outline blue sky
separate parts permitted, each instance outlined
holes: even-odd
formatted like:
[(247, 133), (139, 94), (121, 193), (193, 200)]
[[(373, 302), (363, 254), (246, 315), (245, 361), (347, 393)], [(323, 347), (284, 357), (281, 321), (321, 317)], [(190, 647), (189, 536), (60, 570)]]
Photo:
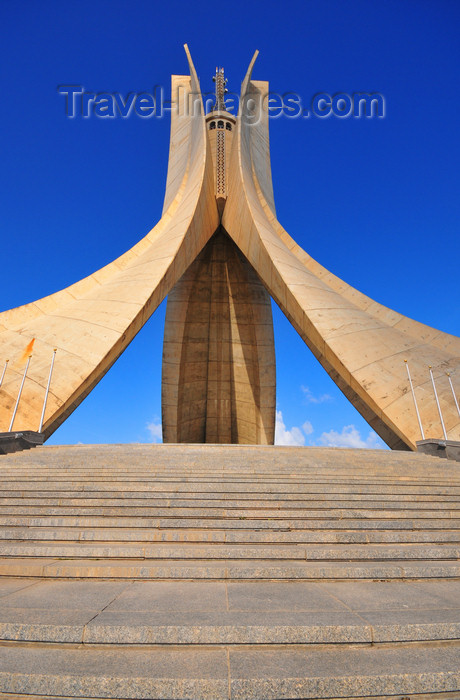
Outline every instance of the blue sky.
[[(2, 83), (0, 193), (2, 268), (0, 274), (0, 311), (60, 290), (109, 262), (137, 242), (160, 217), (165, 186), (170, 125), (168, 118), (68, 119), (57, 85), (73, 83), (95, 92), (152, 91), (154, 85), (170, 86), (170, 74), (188, 72), (182, 44), (188, 42), (204, 91), (211, 90), (215, 65), (224, 65), (230, 89), (237, 91), (255, 48), (260, 50), (253, 77), (269, 80), (272, 91), (298, 93), (306, 104), (317, 92), (380, 92), (386, 99), (385, 119), (277, 119), (270, 122), (272, 167), (278, 218), (299, 244), (330, 270), (378, 301), (429, 325), (460, 336), (458, 277), (460, 253), (459, 230), (459, 44), (460, 4), (456, 1), (395, 0), (365, 1), (322, 0), (210, 3), (98, 0), (30, 2), (7, 0), (0, 7)], [(163, 304), (110, 372), (51, 439), (50, 443), (142, 442), (157, 440), (161, 411), (160, 393), (162, 338), (165, 309)], [(277, 362), (277, 400), (281, 441), (311, 444), (377, 445), (378, 441), (316, 361), (276, 306), (274, 315)]]

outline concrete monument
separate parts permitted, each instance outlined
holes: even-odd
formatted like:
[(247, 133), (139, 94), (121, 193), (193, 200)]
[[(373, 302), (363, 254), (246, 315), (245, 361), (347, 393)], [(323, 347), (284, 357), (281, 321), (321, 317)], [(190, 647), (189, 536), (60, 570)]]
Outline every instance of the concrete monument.
[(365, 419), (391, 448), (414, 450), (422, 437), (460, 440), (460, 415), (454, 385), (460, 383), (460, 339), (426, 326), (378, 304), (330, 273), (298, 246), (277, 221), (271, 177), (267, 105), (268, 82), (252, 80), (255, 53), (242, 86), (239, 114), (235, 116), (226, 111), (224, 71), (216, 71), (216, 101), (212, 111), (205, 115), (197, 74), (186, 46), (191, 76), (172, 76), (172, 93), (177, 102), (172, 112), (170, 150), (163, 218), (143, 239), (118, 259), (70, 287), (44, 298), (0, 314), (0, 429), (9, 433), (19, 430), (40, 432), (47, 439), (93, 389), (167, 295), (162, 388), (163, 429), (165, 442), (271, 444), (274, 439), (275, 409), (275, 362), (270, 294), (330, 376)]

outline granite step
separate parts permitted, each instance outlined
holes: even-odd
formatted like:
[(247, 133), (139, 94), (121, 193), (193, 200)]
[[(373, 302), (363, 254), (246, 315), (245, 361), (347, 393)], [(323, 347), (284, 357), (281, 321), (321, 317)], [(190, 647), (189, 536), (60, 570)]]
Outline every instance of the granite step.
[(417, 500), (391, 499), (379, 497), (369, 498), (356, 496), (351, 499), (333, 499), (320, 498), (307, 500), (276, 498), (278, 497), (256, 499), (252, 498), (186, 498), (170, 496), (166, 498), (151, 496), (142, 497), (120, 494), (117, 498), (106, 494), (91, 494), (83, 493), (66, 496), (55, 494), (45, 497), (36, 495), (24, 495), (12, 492), (12, 496), (0, 497), (0, 510), (7, 511), (12, 507), (27, 506), (47, 508), (52, 507), (61, 507), (65, 509), (71, 507), (142, 508), (208, 509), (262, 511), (267, 510), (282, 511), (327, 510), (334, 511), (338, 509), (381, 510), (389, 510), (410, 512), (422, 509), (441, 512), (452, 510), (460, 511), (460, 497), (447, 497), (436, 499), (421, 498)]
[[(325, 470), (319, 465), (312, 470), (302, 466), (286, 470), (275, 468), (271, 471), (263, 470), (253, 470), (244, 467), (240, 470), (222, 470), (218, 468), (199, 471), (193, 466), (182, 465), (179, 469), (177, 463), (163, 470), (156, 469), (154, 464), (149, 463), (143, 471), (128, 465), (126, 469), (99, 469), (96, 463), (93, 471), (95, 480), (99, 482), (105, 479), (109, 481), (134, 479), (139, 482), (150, 481), (153, 477), (161, 482), (172, 483), (181, 478), (185, 481), (205, 482), (209, 477), (215, 481), (223, 480), (245, 483), (263, 479), (277, 483), (296, 479), (301, 483), (316, 482), (324, 484), (340, 481), (345, 482), (378, 484), (393, 483), (402, 485), (418, 482), (435, 485), (437, 480), (443, 485), (448, 484), (458, 487), (460, 476), (458, 468), (441, 470), (407, 469), (407, 465), (403, 465), (393, 470), (386, 469), (384, 464), (372, 466), (360, 470), (352, 466), (346, 470)], [(50, 477), (60, 477), (63, 481), (84, 479), (86, 468), (77, 471), (66, 467), (64, 463), (52, 470), (38, 470), (33, 464), (24, 469), (4, 469), (6, 480), (17, 478), (24, 481), (32, 479), (40, 483)]]
[[(409, 474), (415, 470), (430, 474), (447, 472), (455, 474), (458, 467), (455, 461), (445, 459), (441, 462), (435, 458), (421, 455), (399, 454), (389, 451), (378, 454), (372, 450), (358, 454), (357, 450), (351, 449), (347, 455), (337, 452), (333, 459), (326, 459), (322, 449), (316, 450), (309, 448), (310, 454), (306, 455), (297, 450), (287, 455), (280, 446), (270, 450), (263, 446), (257, 446), (255, 451), (246, 459), (240, 445), (233, 455), (226, 445), (220, 452), (215, 445), (207, 445), (203, 453), (191, 459), (193, 445), (188, 445), (182, 453), (173, 444), (164, 451), (157, 445), (148, 452), (148, 445), (141, 445), (141, 451), (137, 457), (132, 453), (132, 446), (122, 454), (112, 445), (107, 445), (107, 452), (103, 454), (97, 452), (93, 444), (84, 453), (84, 446), (69, 446), (67, 453), (53, 454), (52, 447), (46, 446), (33, 455), (9, 457), (5, 464), (6, 470), (17, 469), (24, 472), (32, 465), (38, 471), (52, 471), (63, 467), (77, 472), (85, 469), (88, 455), (94, 460), (98, 471), (125, 471), (130, 468), (142, 472), (146, 472), (148, 460), (150, 466), (159, 472), (177, 467), (178, 460), (188, 468), (192, 468), (198, 472), (217, 471), (241, 473), (274, 473), (276, 460), (276, 471), (282, 473), (300, 470), (314, 472), (318, 464), (324, 473), (340, 473), (354, 469), (357, 474), (385, 465), (387, 474), (397, 473), (402, 465)], [(75, 449), (80, 449), (80, 457), (75, 460)]]
[[(214, 461), (203, 461), (203, 456), (191, 461), (182, 454), (172, 451), (171, 455), (172, 459), (164, 459), (159, 452), (149, 454), (145, 452), (139, 460), (132, 460), (129, 453), (123, 456), (115, 454), (107, 461), (90, 451), (90, 459), (95, 462), (95, 474), (119, 473), (121, 474), (131, 472), (141, 474), (147, 474), (153, 472), (160, 474), (170, 474), (177, 470), (178, 460), (191, 472), (198, 475), (207, 473), (251, 476), (252, 475), (273, 475), (280, 476), (301, 473), (325, 477), (332, 475), (339, 476), (343, 474), (352, 475), (357, 478), (377, 474), (382, 478), (395, 476), (409, 478), (417, 472), (424, 476), (434, 476), (458, 478), (458, 463), (447, 460), (440, 461), (431, 458), (426, 463), (420, 458), (412, 462), (406, 457), (391, 461), (389, 456), (385, 455), (383, 459), (377, 459), (371, 454), (366, 455), (366, 459), (360, 462), (356, 452), (350, 461), (327, 462), (319, 457), (315, 461), (313, 455), (299, 455), (300, 459), (285, 461), (280, 448), (274, 453), (261, 453), (264, 459), (258, 464), (254, 464), (252, 460), (244, 460), (237, 457), (237, 464), (232, 464), (228, 453), (214, 454)], [(46, 474), (62, 471), (75, 474), (84, 473), (86, 459), (76, 465), (74, 458), (75, 449), (81, 449), (77, 446), (70, 450), (66, 460), (64, 456), (53, 464), (39, 463), (38, 455), (32, 456), (27, 462), (24, 455), (15, 460), (10, 457), (4, 463), (5, 473), (18, 472), (29, 476), (31, 472)], [(47, 459), (51, 458), (50, 448), (46, 447), (44, 453)], [(386, 471), (381, 473), (384, 466)], [(210, 449), (215, 449), (211, 444)], [(318, 466), (322, 469), (319, 473)]]
[[(129, 445), (127, 450), (119, 450), (116, 445), (106, 445), (105, 452), (96, 449), (96, 445), (76, 445), (60, 452), (51, 446), (44, 446), (32, 454), (18, 455), (8, 455), (4, 465), (6, 469), (17, 468), (24, 471), (31, 465), (38, 469), (51, 471), (62, 466), (76, 471), (85, 469), (88, 456), (95, 461), (98, 470), (112, 469), (122, 470), (131, 467), (140, 471), (145, 470), (147, 460), (160, 471), (177, 465), (178, 460), (186, 466), (201, 471), (212, 470), (213, 466), (222, 471), (274, 472), (274, 461), (279, 463), (279, 471), (290, 471), (299, 468), (314, 471), (316, 465), (320, 465), (325, 472), (332, 471), (338, 472), (356, 468), (357, 472), (382, 465), (386, 465), (387, 472), (391, 473), (403, 465), (407, 471), (420, 470), (430, 473), (447, 470), (455, 474), (456, 462), (448, 459), (439, 460), (432, 456), (390, 451), (367, 450), (362, 452), (351, 448), (346, 455), (343, 451), (336, 450), (334, 455), (327, 455), (324, 448), (315, 449), (310, 447), (308, 456), (295, 448), (287, 452), (283, 447), (255, 446), (251, 453), (244, 451), (244, 446), (240, 445), (233, 451), (230, 445), (221, 446), (207, 444), (200, 453), (193, 453), (194, 445), (184, 445), (184, 450), (178, 449), (178, 445), (150, 446), (141, 444), (139, 454), (134, 454), (134, 445)], [(74, 457), (76, 448), (80, 451), (77, 459)]]
[[(86, 492), (90, 494), (117, 490), (126, 494), (130, 492), (155, 494), (169, 497), (184, 494), (184, 499), (199, 495), (209, 499), (219, 494), (225, 498), (230, 494), (234, 499), (249, 494), (256, 498), (265, 493), (268, 497), (282, 498), (287, 495), (297, 497), (309, 494), (314, 498), (327, 493), (331, 498), (343, 494), (384, 496), (399, 495), (403, 497), (413, 495), (460, 495), (460, 487), (434, 485), (417, 483), (411, 484), (361, 484), (351, 485), (349, 480), (343, 484), (335, 482), (328, 484), (315, 483), (301, 484), (294, 482), (285, 482), (279, 489), (261, 480), (248, 485), (234, 482), (224, 484), (220, 482), (215, 485), (205, 482), (196, 483), (177, 480), (174, 484), (159, 481), (154, 479), (150, 482), (138, 482), (133, 479), (121, 482), (102, 480), (98, 484), (88, 477), (85, 482), (54, 480), (50, 478), (40, 482), (30, 481), (18, 482), (13, 479), (9, 482), (11, 491), (35, 493), (40, 490), (55, 493), (72, 490), (73, 493)], [(7, 486), (2, 476), (2, 486)]]
[[(411, 693), (409, 700), (459, 700), (459, 694), (456, 692), (437, 692), (433, 693)], [(30, 697), (36, 700), (72, 700), (70, 696), (43, 695), (39, 694), (28, 695), (12, 693), (1, 693), (2, 700), (19, 700)], [(370, 696), (351, 696), (347, 695), (347, 700), (388, 700), (389, 696), (387, 694), (383, 695), (378, 694)], [(106, 698), (96, 697), (92, 697), (85, 700), (106, 700)], [(342, 700), (337, 697), (333, 698), (328, 697), (328, 700)], [(392, 696), (394, 700), (401, 700), (401, 696), (397, 695), (396, 699)], [(406, 696), (402, 700), (408, 700)]]
[(256, 644), (370, 644), (459, 640), (460, 612), (460, 581), (393, 582), (387, 583), (361, 581), (327, 582), (231, 582), (95, 581), (31, 580), (17, 579), (0, 579), (0, 641), (108, 645)]
[(363, 579), (380, 580), (425, 579), (447, 579), (460, 577), (460, 562), (451, 560), (420, 560), (342, 561), (256, 560), (247, 559), (241, 560), (214, 559), (164, 560), (159, 561), (144, 559), (83, 559), (35, 558), (31, 556), (21, 558), (5, 557), (0, 560), (0, 576), (34, 578), (128, 579), (183, 580), (323, 580), (359, 580)]
[[(295, 479), (304, 482), (310, 481), (322, 483), (329, 483), (336, 480), (350, 480), (357, 483), (382, 483), (391, 482), (403, 484), (419, 480), (425, 483), (447, 482), (457, 486), (460, 477), (458, 468), (441, 470), (407, 469), (407, 464), (393, 470), (385, 468), (384, 464), (372, 466), (360, 470), (355, 467), (344, 469), (325, 470), (318, 464), (313, 470), (303, 466), (286, 470), (275, 467), (271, 470), (254, 470), (244, 467), (239, 470), (223, 470), (219, 468), (200, 470), (193, 466), (182, 465), (180, 469), (177, 463), (162, 470), (156, 469), (154, 463), (146, 464), (144, 471), (128, 465), (125, 469), (100, 469), (95, 464), (94, 473), (95, 479), (126, 480), (133, 477), (138, 481), (151, 480), (152, 476), (166, 483), (175, 481), (180, 477), (186, 480), (201, 482), (207, 479), (251, 482), (261, 478), (280, 482)], [(52, 470), (39, 470), (33, 464), (24, 469), (3, 469), (7, 479), (16, 478), (27, 480), (31, 478), (39, 482), (51, 477), (61, 476), (63, 481), (70, 479), (84, 479), (86, 469), (77, 470), (68, 468), (63, 464)]]
[(47, 542), (98, 542), (113, 543), (134, 542), (139, 543), (168, 542), (252, 544), (256, 543), (273, 544), (283, 543), (290, 544), (368, 544), (387, 543), (418, 544), (423, 543), (460, 544), (460, 530), (431, 530), (427, 531), (407, 530), (346, 530), (342, 531), (326, 530), (270, 530), (266, 531), (256, 530), (223, 530), (201, 529), (193, 530), (144, 528), (100, 527), (35, 527), (12, 526), (0, 528), (0, 540), (20, 542), (26, 541)]
[(0, 519), (12, 516), (59, 516), (63, 517), (76, 516), (104, 516), (116, 518), (134, 517), (212, 520), (225, 519), (229, 522), (243, 518), (254, 521), (261, 520), (299, 520), (308, 521), (322, 519), (362, 519), (371, 520), (376, 518), (397, 520), (412, 519), (448, 519), (460, 521), (460, 508), (445, 507), (433, 508), (420, 507), (415, 509), (395, 508), (369, 508), (363, 507), (311, 508), (302, 509), (296, 508), (283, 509), (279, 508), (253, 508), (183, 507), (134, 506), (128, 505), (116, 506), (97, 506), (86, 503), (80, 506), (50, 505), (11, 505), (0, 507)]
[(0, 505), (16, 505), (20, 502), (25, 503), (59, 504), (78, 505), (84, 499), (95, 505), (122, 505), (126, 504), (137, 505), (146, 503), (164, 506), (173, 504), (184, 508), (190, 505), (205, 506), (219, 506), (238, 507), (247, 506), (268, 507), (279, 505), (289, 508), (318, 507), (356, 506), (363, 503), (384, 505), (386, 507), (397, 507), (401, 504), (408, 508), (416, 508), (423, 504), (429, 507), (453, 503), (460, 504), (460, 495), (404, 494), (345, 494), (339, 493), (332, 495), (328, 493), (304, 494), (266, 494), (262, 497), (246, 493), (234, 495), (211, 493), (205, 495), (194, 493), (183, 495), (176, 492), (167, 492), (159, 494), (152, 492), (148, 494), (143, 491), (124, 491), (92, 490), (76, 488), (72, 491), (36, 491), (11, 489), (10, 491), (0, 490)]
[(76, 543), (38, 543), (31, 541), (3, 543), (0, 555), (5, 558), (31, 557), (35, 558), (86, 559), (97, 559), (196, 560), (221, 559), (229, 562), (247, 559), (274, 560), (341, 561), (405, 560), (460, 561), (460, 546), (424, 544), (382, 544), (378, 545), (362, 544), (351, 545), (341, 544), (292, 545), (292, 544), (269, 545), (262, 543), (258, 546), (253, 543), (244, 545), (239, 544), (225, 545), (215, 543), (206, 545), (189, 544), (135, 543), (123, 543), (115, 542), (100, 544), (84, 541)]
[(165, 647), (156, 649), (124, 648), (122, 655), (118, 649), (103, 649), (81, 646), (67, 648), (42, 645), (3, 647), (0, 659), (0, 692), (21, 694), (26, 697), (36, 695), (68, 697), (135, 699), (139, 698), (212, 700), (271, 700), (319, 698), (349, 698), (355, 696), (407, 695), (417, 693), (458, 692), (460, 685), (460, 644), (452, 643), (443, 647), (424, 645), (390, 648), (383, 646), (302, 648), (282, 645), (272, 649), (242, 648), (220, 646), (215, 648), (179, 647)]
[(442, 642), (460, 639), (460, 610), (406, 611), (372, 611), (356, 613), (349, 611), (238, 611), (224, 612), (201, 611), (197, 612), (183, 611), (104, 611), (97, 615), (87, 610), (60, 611), (24, 608), (7, 608), (0, 613), (0, 643), (14, 642), (97, 645), (138, 645), (153, 647), (160, 645), (269, 645), (292, 644), (300, 645), (387, 644), (418, 642)]
[(49, 527), (108, 527), (143, 528), (194, 530), (218, 529), (227, 531), (238, 530), (249, 530), (253, 531), (326, 530), (411, 530), (432, 531), (460, 529), (460, 518), (420, 518), (416, 517), (400, 518), (369, 518), (337, 517), (333, 519), (313, 518), (284, 519), (280, 518), (258, 519), (243, 516), (235, 518), (211, 518), (143, 517), (96, 515), (59, 515), (51, 516), (41, 515), (14, 514), (0, 516), (0, 526)]

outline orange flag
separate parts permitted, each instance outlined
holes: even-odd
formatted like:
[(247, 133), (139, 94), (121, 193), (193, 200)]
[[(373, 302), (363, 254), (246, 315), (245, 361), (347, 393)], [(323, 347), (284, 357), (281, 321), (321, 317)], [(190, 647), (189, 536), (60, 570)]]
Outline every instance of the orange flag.
[(33, 338), (29, 343), (25, 349), (22, 355), (20, 360), (20, 364), (22, 364), (26, 362), (29, 357), (32, 353), (35, 340), (35, 338)]

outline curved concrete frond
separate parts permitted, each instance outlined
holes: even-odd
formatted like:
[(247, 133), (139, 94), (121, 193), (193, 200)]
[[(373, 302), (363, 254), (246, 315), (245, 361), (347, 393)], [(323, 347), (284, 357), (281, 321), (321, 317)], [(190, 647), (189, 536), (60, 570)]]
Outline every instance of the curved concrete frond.
[[(47, 438), (58, 427), (100, 380), (141, 328), (200, 251), (219, 225), (215, 200), (211, 158), (206, 147), (206, 130), (199, 84), (187, 49), (191, 76), (172, 76), (172, 92), (180, 101), (177, 112), (172, 111), (171, 145), (165, 206), (161, 220), (139, 243), (110, 264), (66, 289), (32, 303), (0, 314), (0, 367), (8, 358), (9, 362), (0, 391), (0, 431), (8, 431), (26, 363), (22, 357), (27, 346), (34, 339), (33, 351), (15, 421), (12, 430), (38, 429), (53, 351), (57, 347), (53, 377), (45, 415), (44, 431)], [(190, 94), (199, 107), (195, 112), (190, 110)]]
[(421, 436), (404, 360), (408, 360), (425, 436), (443, 438), (443, 432), (429, 371), (431, 364), (448, 439), (460, 440), (460, 422), (446, 372), (456, 372), (460, 377), (460, 339), (418, 323), (377, 303), (351, 287), (317, 263), (297, 245), (277, 221), (272, 195), (269, 153), (268, 118), (264, 97), (268, 92), (268, 83), (250, 80), (254, 58), (242, 86), (238, 125), (231, 156), (228, 200), (223, 216), (223, 225), (263, 281), (267, 289), (334, 381), (362, 415), (390, 447), (397, 449), (415, 449), (415, 443)]

